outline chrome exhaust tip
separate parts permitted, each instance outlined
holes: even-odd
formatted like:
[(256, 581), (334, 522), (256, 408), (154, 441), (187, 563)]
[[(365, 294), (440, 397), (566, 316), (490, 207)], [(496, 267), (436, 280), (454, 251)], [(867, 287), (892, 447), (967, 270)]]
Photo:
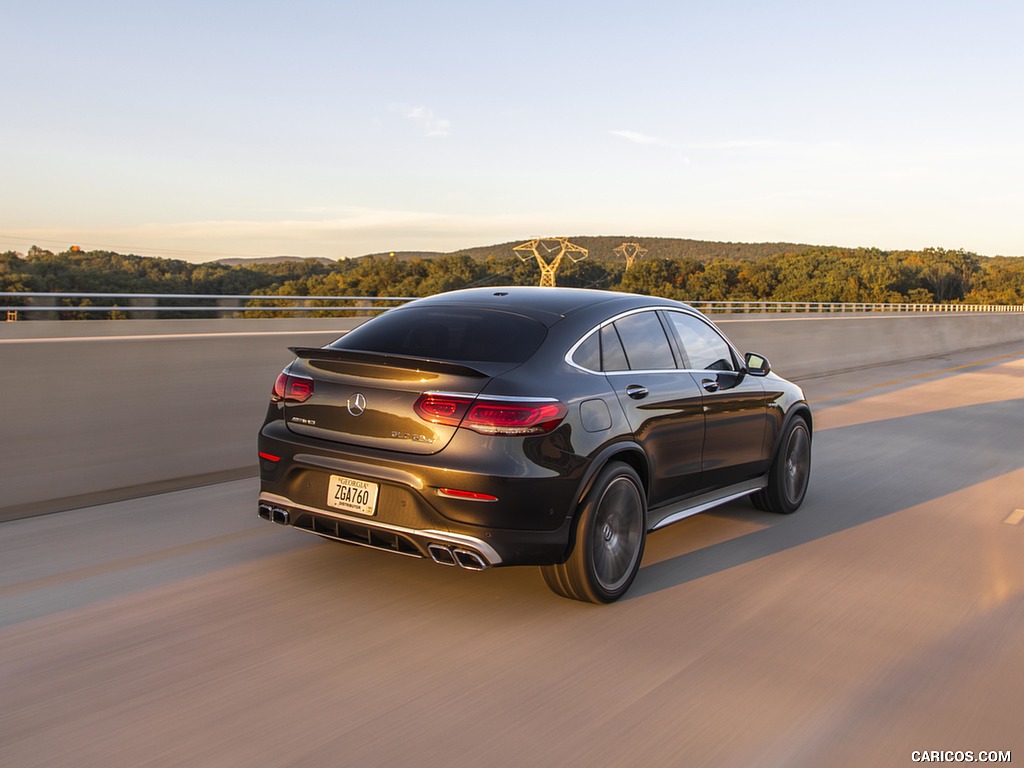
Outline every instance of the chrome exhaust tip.
[(273, 508), (266, 504), (258, 504), (258, 516), (262, 519), (269, 521), (272, 521), (273, 517)]
[(455, 556), (450, 548), (436, 543), (430, 543), (427, 547), (432, 559), (436, 563), (447, 566), (457, 566), (457, 562)]
[(273, 522), (283, 525), (289, 525), (289, 512), (286, 510), (278, 508), (272, 508), (272, 518)]
[(470, 570), (479, 571), (487, 569), (489, 565), (479, 554), (473, 551), (464, 549), (454, 549), (452, 551), (456, 561), (460, 567)]

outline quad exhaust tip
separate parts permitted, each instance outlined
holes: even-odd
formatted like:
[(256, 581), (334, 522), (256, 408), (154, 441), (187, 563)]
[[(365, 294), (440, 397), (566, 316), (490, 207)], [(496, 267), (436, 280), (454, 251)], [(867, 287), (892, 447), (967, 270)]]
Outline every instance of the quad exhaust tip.
[[(437, 542), (432, 542), (427, 545), (427, 549), (433, 561), (441, 565), (475, 571), (481, 571), (490, 568), (490, 563), (476, 551)], [(258, 516), (262, 519), (283, 525), (288, 525), (290, 521), (290, 515), (288, 510), (265, 503), (259, 503), (258, 508)]]
[(434, 562), (442, 565), (453, 566), (457, 565), (453, 552), (449, 547), (434, 543), (430, 543), (427, 548)]
[(461, 548), (457, 548), (438, 543), (429, 543), (427, 548), (434, 562), (446, 566), (457, 566), (468, 570), (481, 571), (489, 568), (489, 563), (480, 555), (474, 551)]
[(262, 519), (283, 525), (288, 525), (290, 517), (289, 512), (284, 509), (261, 503), (258, 507), (258, 516)]

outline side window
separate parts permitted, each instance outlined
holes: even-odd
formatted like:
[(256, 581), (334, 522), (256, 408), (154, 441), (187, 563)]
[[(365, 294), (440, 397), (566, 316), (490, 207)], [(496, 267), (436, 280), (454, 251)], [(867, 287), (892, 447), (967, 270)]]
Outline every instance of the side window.
[(676, 333), (688, 362), (688, 367), (695, 370), (714, 370), (735, 371), (736, 366), (731, 349), (724, 339), (708, 325), (695, 317), (678, 312), (666, 312), (671, 324)]
[(660, 370), (676, 368), (675, 360), (667, 337), (656, 312), (641, 312), (618, 319), (613, 324), (621, 340), (631, 370)]
[(601, 356), (600, 339), (598, 333), (591, 333), (579, 346), (574, 353), (571, 360), (577, 365), (591, 371), (601, 371)]
[(622, 371), (630, 369), (618, 334), (612, 325), (607, 325), (600, 330), (602, 362), (601, 371)]

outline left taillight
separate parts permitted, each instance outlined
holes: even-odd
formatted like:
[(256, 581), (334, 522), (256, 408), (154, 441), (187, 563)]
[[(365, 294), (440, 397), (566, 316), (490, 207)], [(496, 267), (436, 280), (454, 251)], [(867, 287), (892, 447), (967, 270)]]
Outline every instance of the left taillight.
[(434, 423), (466, 428), (488, 435), (535, 435), (550, 432), (560, 424), (567, 412), (566, 406), (557, 400), (539, 399), (499, 399), (477, 398), (425, 392), (415, 403), (415, 411), (424, 420)]
[(284, 401), (301, 403), (310, 398), (314, 391), (314, 382), (311, 378), (299, 376), (282, 371), (275, 381), (272, 392), (271, 401), (276, 402)]

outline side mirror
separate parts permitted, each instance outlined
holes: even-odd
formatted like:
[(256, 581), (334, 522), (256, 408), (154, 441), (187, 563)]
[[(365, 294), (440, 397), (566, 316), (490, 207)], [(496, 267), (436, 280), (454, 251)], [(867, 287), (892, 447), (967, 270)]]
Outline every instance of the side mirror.
[(753, 376), (761, 377), (766, 376), (771, 372), (771, 367), (767, 358), (755, 353), (748, 352), (745, 356), (745, 362), (747, 373)]

